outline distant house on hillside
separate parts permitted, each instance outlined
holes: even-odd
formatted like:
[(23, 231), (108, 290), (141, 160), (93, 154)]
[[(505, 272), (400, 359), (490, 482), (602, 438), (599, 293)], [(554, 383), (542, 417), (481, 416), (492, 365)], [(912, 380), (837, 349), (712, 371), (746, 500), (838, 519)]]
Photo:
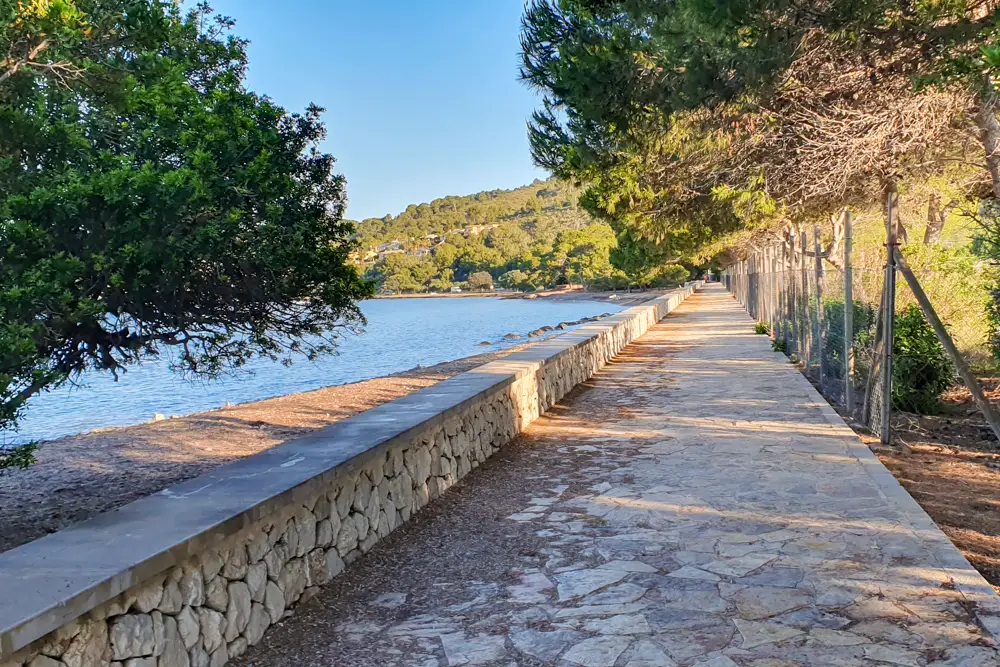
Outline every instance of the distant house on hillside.
[(487, 225), (476, 225), (468, 226), (462, 229), (461, 233), (467, 238), (471, 236), (477, 236), (483, 233), (500, 226), (497, 224), (489, 224)]

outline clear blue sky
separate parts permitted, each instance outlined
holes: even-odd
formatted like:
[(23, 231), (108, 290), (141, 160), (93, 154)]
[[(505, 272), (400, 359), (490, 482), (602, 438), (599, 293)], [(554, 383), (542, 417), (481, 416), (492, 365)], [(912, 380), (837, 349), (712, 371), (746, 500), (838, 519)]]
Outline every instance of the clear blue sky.
[(338, 170), (348, 178), (349, 218), (359, 219), (399, 213), (408, 205), (452, 194), (468, 194), (484, 190), (515, 187), (548, 175), (531, 164), (524, 124), (536, 104), (535, 94), (517, 81), (519, 19), (523, 8), (523, 0), (215, 0), (213, 7), (237, 21), (236, 34), (251, 40), (248, 85), (291, 110), (302, 110), (311, 101), (328, 109), (324, 117), (330, 135), (323, 148), (338, 158)]

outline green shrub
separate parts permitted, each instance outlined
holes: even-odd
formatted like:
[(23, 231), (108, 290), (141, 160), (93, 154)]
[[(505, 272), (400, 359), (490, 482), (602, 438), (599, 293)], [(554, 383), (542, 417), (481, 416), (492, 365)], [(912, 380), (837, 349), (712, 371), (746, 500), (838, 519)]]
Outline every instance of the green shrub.
[(1000, 361), (1000, 285), (989, 290), (989, 299), (987, 304), (987, 308), (988, 340), (990, 351), (994, 359)]
[[(847, 365), (844, 356), (844, 301), (831, 299), (824, 302), (824, 318), (825, 340), (823, 348), (823, 367), (825, 376), (832, 379), (840, 379), (844, 377)], [(853, 340), (855, 349), (865, 348), (870, 345), (876, 322), (876, 309), (871, 305), (855, 299), (853, 311)]]
[(754, 330), (755, 334), (762, 335), (766, 335), (770, 334), (770, 330), (768, 324), (764, 322), (756, 322)]
[(592, 291), (611, 291), (627, 289), (629, 285), (626, 277), (618, 271), (610, 275), (603, 275), (595, 278), (587, 284), (588, 289)]
[(894, 325), (892, 405), (894, 409), (932, 415), (940, 409), (940, 395), (953, 384), (955, 377), (954, 368), (943, 347), (917, 304), (911, 304), (895, 316)]
[(777, 352), (787, 353), (787, 344), (785, 340), (776, 338), (772, 342), (772, 349)]
[(517, 269), (502, 273), (497, 280), (497, 284), (503, 288), (512, 289), (523, 291), (533, 291), (537, 285), (533, 280), (533, 276), (527, 272)]
[(688, 278), (690, 274), (689, 270), (680, 265), (674, 264), (670, 265), (666, 265), (657, 270), (650, 282), (650, 286), (656, 288), (673, 287), (684, 283)]
[(32, 443), (22, 445), (9, 447), (4, 447), (0, 446), (0, 475), (4, 469), (13, 468), (25, 469), (32, 465), (35, 461), (35, 453), (38, 444)]

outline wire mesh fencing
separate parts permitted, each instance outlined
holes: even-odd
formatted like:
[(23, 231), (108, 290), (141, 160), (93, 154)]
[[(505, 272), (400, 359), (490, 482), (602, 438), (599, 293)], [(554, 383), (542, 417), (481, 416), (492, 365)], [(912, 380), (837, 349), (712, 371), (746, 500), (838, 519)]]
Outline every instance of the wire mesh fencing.
[(844, 233), (823, 236), (818, 226), (811, 231), (793, 228), (782, 241), (766, 247), (723, 271), (721, 277), (727, 288), (760, 324), (758, 332), (771, 334), (773, 349), (786, 353), (827, 400), (874, 432), (880, 429), (883, 388), (880, 372), (878, 312), (882, 298), (884, 271), (852, 268), (849, 218)]
[(845, 214), (832, 230), (786, 228), (781, 239), (722, 271), (721, 278), (735, 297), (758, 322), (758, 332), (771, 334), (774, 349), (785, 352), (828, 401), (857, 423), (888, 444), (891, 430), (902, 421), (940, 413), (943, 395), (958, 395), (985, 419), (983, 433), (1000, 435), (1000, 416), (976, 375), (998, 378), (996, 352), (987, 312), (988, 282), (969, 279), (976, 274), (964, 266), (951, 266), (949, 262), (968, 261), (962, 253), (953, 253), (947, 248), (909, 244), (900, 249), (891, 233), (881, 248), (870, 247), (858, 254), (852, 250), (851, 215)]
[[(975, 408), (960, 410), (967, 416), (978, 412), (987, 422), (980, 427), (980, 437), (990, 441), (1000, 440), (1000, 411), (981, 386), (984, 380), (996, 387), (997, 369), (991, 320), (987, 315), (991, 299), (995, 296), (988, 288), (988, 282), (964, 271), (937, 271), (921, 257), (927, 249), (918, 247), (894, 252), (895, 263), (902, 278), (893, 304), (896, 330), (893, 353), (892, 405), (902, 415), (936, 415), (942, 412), (942, 398), (948, 394), (954, 416), (956, 405), (973, 403)], [(941, 253), (930, 253), (933, 260), (941, 259)], [(972, 425), (966, 419), (966, 436)]]

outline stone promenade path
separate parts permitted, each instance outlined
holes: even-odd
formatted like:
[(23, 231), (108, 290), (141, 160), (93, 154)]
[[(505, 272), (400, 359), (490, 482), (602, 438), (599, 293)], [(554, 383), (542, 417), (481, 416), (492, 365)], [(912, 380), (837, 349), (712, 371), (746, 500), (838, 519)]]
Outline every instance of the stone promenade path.
[(869, 665), (998, 667), (1000, 656), (980, 622), (992, 625), (998, 598), (880, 464), (789, 364), (770, 351), (765, 337), (753, 336), (751, 319), (717, 286), (709, 286), (624, 352), (621, 357), (530, 427), (528, 432), (378, 546), (236, 662), (241, 665), (442, 667), (459, 665), (629, 667), (849, 667)]

